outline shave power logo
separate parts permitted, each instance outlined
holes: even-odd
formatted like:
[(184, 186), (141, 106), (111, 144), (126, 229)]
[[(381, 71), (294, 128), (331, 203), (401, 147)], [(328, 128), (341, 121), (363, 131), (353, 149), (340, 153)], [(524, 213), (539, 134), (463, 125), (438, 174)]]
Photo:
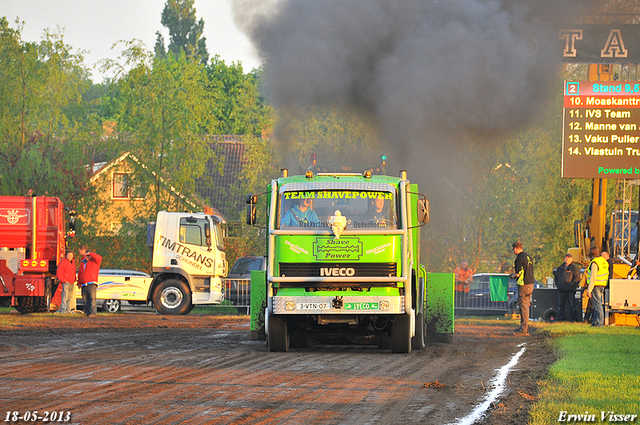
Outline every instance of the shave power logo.
[(363, 245), (359, 238), (355, 237), (344, 237), (340, 239), (337, 239), (329, 237), (319, 237), (314, 244), (314, 255), (317, 260), (350, 260), (355, 261), (359, 260), (363, 252)]

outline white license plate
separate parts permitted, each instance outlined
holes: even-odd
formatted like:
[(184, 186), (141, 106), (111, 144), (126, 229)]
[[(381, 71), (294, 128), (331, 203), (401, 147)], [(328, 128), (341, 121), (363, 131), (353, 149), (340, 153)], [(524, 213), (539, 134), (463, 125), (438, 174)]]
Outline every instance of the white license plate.
[(296, 305), (296, 309), (299, 310), (323, 310), (330, 309), (330, 307), (329, 303), (297, 303)]

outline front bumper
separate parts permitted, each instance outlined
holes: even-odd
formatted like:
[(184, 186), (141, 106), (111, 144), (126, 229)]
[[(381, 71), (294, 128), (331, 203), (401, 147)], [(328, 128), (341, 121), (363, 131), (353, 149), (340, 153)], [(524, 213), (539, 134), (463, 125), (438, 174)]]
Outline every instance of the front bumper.
[(269, 299), (269, 310), (274, 314), (302, 315), (327, 314), (403, 314), (405, 313), (405, 296), (388, 296), (384, 297), (360, 296), (339, 297), (333, 296), (315, 296), (311, 297), (303, 296), (275, 296)]

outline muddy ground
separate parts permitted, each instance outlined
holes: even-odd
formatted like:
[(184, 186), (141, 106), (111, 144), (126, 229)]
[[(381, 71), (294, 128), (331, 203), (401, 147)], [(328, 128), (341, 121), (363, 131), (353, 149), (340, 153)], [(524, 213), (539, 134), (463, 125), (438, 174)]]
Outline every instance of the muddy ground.
[(487, 395), (496, 370), (506, 364), (524, 342), (527, 348), (516, 368), (508, 375), (508, 387), (481, 422), (487, 424), (523, 424), (527, 422), (529, 407), (536, 398), (537, 382), (544, 377), (554, 357), (541, 332), (524, 339), (512, 337), (513, 325), (457, 325), (453, 344), (429, 344), (426, 349), (406, 354), (394, 354), (381, 348), (350, 346), (318, 346), (311, 349), (294, 349), (287, 353), (269, 353), (264, 342), (249, 340), (249, 318), (226, 316), (163, 316), (151, 314), (100, 315), (96, 318), (47, 315), (12, 316), (10, 321), (4, 321), (0, 318), (0, 420), (4, 421), (8, 412), (70, 412), (69, 424), (441, 424), (454, 423), (469, 414)]

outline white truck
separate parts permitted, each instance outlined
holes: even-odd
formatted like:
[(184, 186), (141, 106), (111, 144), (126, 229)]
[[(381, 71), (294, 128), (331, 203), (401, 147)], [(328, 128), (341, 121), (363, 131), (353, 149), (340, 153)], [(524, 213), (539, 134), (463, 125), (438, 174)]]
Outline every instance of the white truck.
[[(152, 262), (153, 280), (150, 286), (147, 298), (161, 314), (176, 315), (189, 313), (195, 305), (219, 304), (224, 300), (223, 279), (228, 271), (228, 264), (225, 258), (223, 235), (224, 220), (220, 216), (201, 213), (186, 213), (158, 211), (156, 223), (151, 223), (148, 232), (148, 244), (152, 249)], [(149, 240), (153, 234), (153, 241)]]
[(224, 218), (218, 216), (201, 213), (187, 213), (162, 211), (157, 214), (156, 222), (148, 225), (147, 244), (151, 248), (153, 277), (133, 271), (128, 274), (121, 271), (117, 273), (101, 273), (96, 298), (105, 300), (102, 307), (112, 312), (118, 311), (120, 304), (116, 301), (127, 301), (131, 303), (152, 303), (159, 313), (169, 315), (188, 314), (196, 305), (219, 304), (224, 300), (223, 279), (228, 271), (228, 264), (225, 258), (223, 239)]

